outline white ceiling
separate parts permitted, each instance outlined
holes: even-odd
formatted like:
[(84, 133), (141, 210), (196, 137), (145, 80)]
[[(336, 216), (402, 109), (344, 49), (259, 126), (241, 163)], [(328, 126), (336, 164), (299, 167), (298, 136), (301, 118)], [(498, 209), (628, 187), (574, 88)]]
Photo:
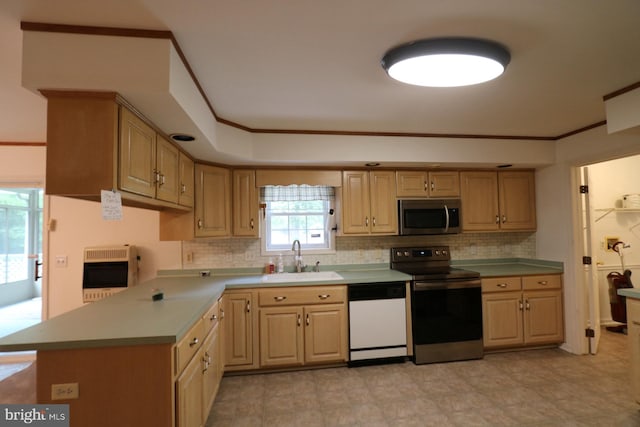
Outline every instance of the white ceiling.
[[(180, 0), (4, 0), (0, 6), (0, 48), (4, 58), (0, 73), (0, 141), (44, 141), (46, 128), (45, 100), (21, 87), (21, 21), (162, 30), (172, 31), (218, 116), (253, 129), (269, 129), (456, 134), (539, 137), (555, 137), (606, 119), (602, 96), (640, 81), (640, 2), (636, 0), (480, 0), (324, 0)], [(388, 48), (411, 40), (441, 36), (472, 36), (492, 39), (509, 47), (512, 59), (504, 75), (490, 83), (462, 88), (417, 88), (390, 80), (378, 63)]]

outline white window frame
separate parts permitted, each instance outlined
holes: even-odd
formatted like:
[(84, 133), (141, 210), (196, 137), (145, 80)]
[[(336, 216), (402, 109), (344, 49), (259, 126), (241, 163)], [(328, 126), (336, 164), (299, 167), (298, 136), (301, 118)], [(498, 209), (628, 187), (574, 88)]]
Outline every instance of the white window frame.
[[(336, 254), (335, 241), (335, 202), (331, 200), (326, 202), (326, 209), (324, 213), (325, 231), (327, 238), (328, 247), (319, 248), (306, 245), (303, 241), (301, 244), (301, 251), (303, 256), (306, 254)], [(291, 245), (283, 248), (271, 249), (267, 249), (267, 233), (269, 232), (268, 221), (270, 217), (268, 211), (270, 202), (264, 202), (266, 211), (260, 217), (262, 223), (260, 229), (261, 251), (261, 255), (266, 256), (276, 256), (280, 254), (287, 255), (291, 250)], [(295, 212), (295, 214), (300, 214), (300, 212)]]

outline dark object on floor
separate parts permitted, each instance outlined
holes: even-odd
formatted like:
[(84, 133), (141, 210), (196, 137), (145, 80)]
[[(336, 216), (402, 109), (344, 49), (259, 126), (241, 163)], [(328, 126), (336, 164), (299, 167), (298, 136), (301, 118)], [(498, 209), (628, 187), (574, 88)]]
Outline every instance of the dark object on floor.
[(617, 294), (617, 289), (629, 288), (633, 288), (633, 285), (631, 281), (631, 270), (624, 270), (624, 273), (614, 272), (609, 273), (607, 277), (609, 288), (609, 294), (611, 314), (613, 320), (622, 324), (623, 325), (609, 326), (606, 329), (612, 332), (624, 333), (627, 327), (626, 298)]

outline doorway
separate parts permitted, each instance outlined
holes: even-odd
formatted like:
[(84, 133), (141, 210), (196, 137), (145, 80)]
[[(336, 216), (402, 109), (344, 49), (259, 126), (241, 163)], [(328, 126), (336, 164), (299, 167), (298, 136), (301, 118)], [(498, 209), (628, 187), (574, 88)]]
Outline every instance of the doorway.
[(42, 317), (42, 296), (43, 218), (43, 190), (39, 188), (13, 188), (0, 187), (0, 336), (5, 336), (16, 331), (40, 322)]
[(591, 256), (591, 266), (585, 266), (585, 282), (587, 289), (589, 326), (595, 329), (596, 336), (590, 340), (591, 353), (597, 353), (599, 325), (624, 333), (620, 310), (626, 311), (624, 300), (619, 298), (608, 276), (618, 277), (629, 271), (628, 282), (632, 287), (634, 280), (640, 284), (640, 154), (587, 165), (580, 168), (583, 177), (587, 177), (581, 184), (588, 184), (587, 206), (584, 225), (584, 253)]

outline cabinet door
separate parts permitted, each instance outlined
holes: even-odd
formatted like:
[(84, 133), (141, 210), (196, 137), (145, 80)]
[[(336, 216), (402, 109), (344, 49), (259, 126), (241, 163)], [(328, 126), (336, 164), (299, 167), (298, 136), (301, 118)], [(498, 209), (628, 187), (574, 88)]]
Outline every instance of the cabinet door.
[(395, 175), (394, 171), (378, 171), (376, 172), (370, 172), (370, 206), (371, 220), (370, 231), (374, 234), (397, 234), (397, 208), (395, 192), (396, 188)]
[(493, 231), (499, 229), (499, 210), (497, 186), (497, 175), (495, 172), (475, 171), (462, 171), (460, 175), (461, 184), (462, 226), (463, 231)]
[(368, 172), (364, 171), (343, 171), (342, 204), (342, 233), (347, 234), (369, 234), (370, 226), (370, 213), (369, 180)]
[(253, 365), (253, 330), (252, 317), (253, 297), (251, 292), (243, 292), (241, 293), (230, 293), (225, 295), (223, 307), (224, 307), (224, 319), (223, 321), (225, 328), (224, 334), (225, 360), (225, 366), (249, 365)]
[(194, 197), (195, 193), (194, 184), (195, 177), (194, 176), (194, 162), (187, 156), (181, 152), (179, 162), (179, 198), (178, 203), (183, 206), (194, 207)]
[(637, 403), (640, 403), (640, 300), (627, 297), (626, 301), (628, 326), (627, 324), (627, 331), (630, 355), (631, 367), (631, 374), (632, 390), (634, 398)]
[(203, 426), (203, 412), (202, 389), (203, 385), (202, 366), (202, 359), (199, 352), (187, 366), (179, 377), (176, 383), (176, 398), (177, 406), (176, 410), (177, 422), (177, 427), (199, 427)]
[(255, 181), (255, 170), (233, 170), (233, 236), (258, 237), (258, 228), (257, 224), (258, 216), (258, 198)]
[(260, 308), (260, 367), (287, 366), (302, 365), (304, 360), (303, 355), (304, 355), (302, 319), (302, 307), (290, 306), (288, 307)]
[(202, 398), (203, 405), (202, 412), (202, 419), (206, 420), (210, 411), (216, 396), (221, 379), (219, 351), (219, 326), (217, 323), (211, 331), (203, 343), (202, 352), (203, 371)]
[(305, 341), (304, 350), (306, 363), (314, 363), (338, 361), (345, 361), (347, 352), (347, 326), (344, 305), (318, 305), (304, 307), (305, 323)]
[(429, 193), (428, 177), (426, 172), (422, 171), (396, 171), (396, 197), (427, 197)]
[(196, 172), (195, 229), (195, 233), (196, 237), (211, 237), (230, 236), (231, 214), (231, 198), (230, 173), (228, 169), (206, 165), (197, 164), (195, 168)]
[(179, 178), (179, 169), (180, 151), (168, 141), (161, 136), (157, 136), (157, 147), (156, 168), (158, 175), (156, 195), (158, 199), (174, 203), (178, 203), (180, 191)]
[(524, 340), (525, 344), (557, 343), (563, 341), (563, 320), (561, 291), (536, 291), (534, 292), (526, 292), (523, 294), (525, 310), (524, 321)]
[(483, 339), (485, 348), (489, 348), (518, 345), (523, 343), (523, 306), (520, 292), (505, 292), (501, 293), (482, 294), (483, 310)]
[(155, 197), (156, 191), (156, 176), (155, 172), (156, 160), (156, 132), (149, 126), (127, 109), (123, 107), (121, 111), (120, 124), (120, 146), (119, 183), (120, 189), (134, 193), (151, 197)]
[(525, 171), (498, 172), (500, 216), (500, 228), (504, 230), (534, 230), (536, 226), (535, 187), (535, 176), (533, 172)]
[(434, 171), (428, 173), (429, 191), (429, 197), (460, 197), (460, 185), (459, 172), (455, 171)]

